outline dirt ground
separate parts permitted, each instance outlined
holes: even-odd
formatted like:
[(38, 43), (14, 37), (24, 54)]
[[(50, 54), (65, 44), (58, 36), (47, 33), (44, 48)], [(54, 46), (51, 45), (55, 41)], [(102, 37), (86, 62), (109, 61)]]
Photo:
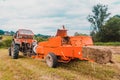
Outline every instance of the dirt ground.
[(113, 54), (120, 54), (120, 46), (103, 46), (109, 48), (110, 48)]
[(113, 53), (112, 55), (112, 59), (114, 62), (113, 64), (109, 63), (105, 64), (100, 65), (102, 64), (93, 63), (86, 61), (71, 61), (70, 63), (66, 64), (60, 63), (57, 68), (49, 68), (44, 61), (34, 59), (27, 57), (25, 57), (21, 54), (20, 53), (19, 59), (11, 59), (10, 55), (9, 57), (8, 54), (8, 50), (6, 49), (0, 49), (0, 80), (120, 80), (120, 47), (109, 46), (102, 46), (100, 47), (110, 48)]
[(103, 47), (109, 48), (110, 48), (110, 49), (112, 52), (113, 57), (112, 58), (114, 59), (112, 59), (115, 64), (119, 69), (120, 71), (120, 60), (119, 62), (120, 58), (118, 55), (120, 55), (120, 46), (105, 46)]

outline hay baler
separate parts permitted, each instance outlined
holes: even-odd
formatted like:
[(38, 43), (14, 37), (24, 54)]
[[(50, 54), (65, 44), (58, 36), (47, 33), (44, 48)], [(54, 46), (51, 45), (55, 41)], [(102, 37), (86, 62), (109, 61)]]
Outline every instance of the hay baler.
[(89, 36), (69, 36), (67, 35), (67, 31), (64, 27), (63, 25), (63, 29), (58, 29), (56, 36), (54, 37), (49, 38), (48, 41), (40, 42), (36, 45), (33, 49), (36, 54), (36, 55), (31, 57), (39, 59), (45, 59), (46, 62), (49, 67), (56, 67), (58, 63), (58, 62), (62, 62), (67, 63), (72, 60), (75, 59), (85, 60), (92, 61), (92, 60), (88, 58), (84, 58), (83, 56), (82, 49), (83, 46), (88, 46), (93, 45), (92, 38)]

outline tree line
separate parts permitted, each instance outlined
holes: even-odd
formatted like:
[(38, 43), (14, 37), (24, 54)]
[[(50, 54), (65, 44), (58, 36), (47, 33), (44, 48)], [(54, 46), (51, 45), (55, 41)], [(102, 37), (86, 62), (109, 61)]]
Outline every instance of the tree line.
[(90, 34), (93, 38), (94, 41), (99, 42), (120, 42), (120, 14), (118, 15), (116, 15), (110, 18), (109, 17), (111, 13), (108, 13), (108, 6), (106, 5), (98, 4), (94, 6), (92, 10), (92, 12), (93, 14), (88, 15), (87, 20), (88, 18), (88, 20), (91, 24), (91, 26), (92, 30)]
[(14, 35), (16, 33), (13, 31), (8, 31), (0, 30), (0, 35)]

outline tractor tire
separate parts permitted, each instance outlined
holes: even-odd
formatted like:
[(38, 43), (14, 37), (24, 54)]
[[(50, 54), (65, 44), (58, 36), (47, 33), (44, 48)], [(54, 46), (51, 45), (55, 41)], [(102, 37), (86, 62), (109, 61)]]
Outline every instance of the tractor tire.
[(14, 44), (15, 43), (12, 43), (11, 52), (11, 57), (14, 59), (18, 59), (19, 53), (19, 46)]
[(12, 47), (8, 48), (9, 56), (11, 56), (11, 48)]
[(46, 57), (46, 62), (49, 67), (54, 68), (56, 67), (58, 63), (57, 58), (57, 56), (53, 53), (49, 53)]

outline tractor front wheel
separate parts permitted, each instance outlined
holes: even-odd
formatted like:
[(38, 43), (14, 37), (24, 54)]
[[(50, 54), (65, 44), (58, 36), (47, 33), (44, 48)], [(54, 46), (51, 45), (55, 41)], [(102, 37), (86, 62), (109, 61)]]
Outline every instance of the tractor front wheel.
[(10, 49), (11, 49), (11, 55), (13, 59), (18, 59), (19, 53), (19, 46), (14, 44), (13, 42), (12, 45)]
[(57, 56), (53, 53), (49, 53), (46, 57), (46, 62), (49, 67), (54, 68), (57, 66), (58, 61), (57, 60)]

